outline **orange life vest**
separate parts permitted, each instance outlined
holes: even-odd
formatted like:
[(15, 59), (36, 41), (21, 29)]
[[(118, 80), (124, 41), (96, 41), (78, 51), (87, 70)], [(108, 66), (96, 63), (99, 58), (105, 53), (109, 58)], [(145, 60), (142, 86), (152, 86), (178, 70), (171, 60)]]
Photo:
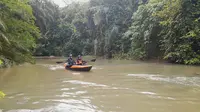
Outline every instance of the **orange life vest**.
[(83, 63), (81, 59), (77, 59), (76, 64), (78, 65), (82, 65)]

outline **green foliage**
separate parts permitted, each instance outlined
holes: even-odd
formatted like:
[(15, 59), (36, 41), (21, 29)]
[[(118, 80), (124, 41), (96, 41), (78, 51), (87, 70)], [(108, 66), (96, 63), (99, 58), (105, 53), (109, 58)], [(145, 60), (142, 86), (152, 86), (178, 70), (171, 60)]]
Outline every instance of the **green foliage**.
[(57, 25), (59, 20), (58, 21), (59, 17), (59, 7), (50, 0), (30, 0), (30, 3), (29, 3), (33, 9), (33, 13), (36, 18), (36, 24), (40, 29), (41, 33), (44, 35), (49, 32), (54, 28), (56, 28)]
[(81, 54), (83, 54), (87, 55), (91, 50), (92, 49), (87, 47), (90, 46), (89, 38), (90, 38), (88, 29), (87, 24), (87, 19), (86, 12), (88, 8), (88, 4), (82, 4), (82, 5), (78, 3), (74, 3), (69, 6), (62, 9), (62, 15), (66, 15), (61, 17), (62, 22), (60, 23), (64, 24), (68, 23), (67, 27), (68, 26), (69, 26), (68, 29), (70, 32), (68, 32), (68, 36), (64, 38), (68, 39), (63, 44), (63, 53), (66, 57), (67, 56), (71, 53), (75, 55), (74, 56)]
[[(133, 12), (136, 7), (132, 8), (137, 4), (135, 1), (125, 0), (121, 1), (121, 0), (95, 0), (91, 0), (90, 3), (90, 7), (87, 13), (89, 13), (88, 18), (92, 18), (93, 19), (88, 19), (89, 23), (89, 28), (92, 33), (91, 37), (93, 37), (93, 40), (97, 40), (96, 46), (98, 46), (95, 49), (97, 55), (103, 55), (109, 58), (111, 58), (113, 53), (114, 54), (119, 53), (121, 49), (126, 48), (122, 42), (122, 35), (127, 29), (128, 28), (131, 21), (131, 17)], [(123, 48), (121, 47), (124, 46)]]
[(36, 24), (39, 28), (41, 32), (41, 38), (37, 39), (36, 44), (37, 42), (37, 46), (35, 52), (34, 50), (34, 55), (40, 55), (38, 56), (45, 55), (55, 55), (57, 52), (59, 55), (59, 50), (58, 52), (56, 47), (55, 47), (59, 41), (63, 41), (62, 40), (58, 40), (57, 36), (56, 38), (57, 33), (55, 33), (59, 31), (59, 17), (60, 13), (59, 11), (59, 7), (51, 1), (49, 0), (31, 0), (29, 4), (30, 4), (33, 9), (33, 13), (36, 19), (35, 22)]
[(158, 35), (160, 31), (159, 25), (158, 23), (159, 19), (153, 16), (152, 16), (154, 12), (160, 10), (160, 6), (162, 5), (162, 2), (160, 2), (150, 1), (148, 4), (140, 5), (138, 9), (133, 15), (133, 22), (128, 31), (124, 34), (124, 38), (125, 38), (129, 39), (132, 43), (131, 44), (131, 48), (128, 52), (132, 55), (131, 56), (137, 59), (146, 59), (158, 56), (159, 48), (159, 41), (160, 37)]
[(162, 10), (156, 13), (158, 14), (155, 14), (163, 20), (160, 22), (163, 27), (162, 34), (161, 32), (162, 40), (162, 49), (165, 51), (164, 55), (165, 55), (164, 59), (166, 59), (170, 61), (170, 62), (188, 64), (200, 64), (200, 57), (199, 59), (200, 53), (200, 37), (200, 23), (196, 20), (198, 19), (200, 14), (199, 12), (200, 8), (199, 6), (200, 2), (198, 1), (194, 4), (192, 0), (185, 1), (183, 0), (175, 0), (172, 3), (168, 1), (166, 1)]
[(3, 63), (1, 59), (0, 61), (0, 65), (4, 64)]
[(4, 94), (1, 90), (0, 93), (0, 99), (5, 97), (7, 95), (5, 94)]
[(140, 5), (137, 11), (133, 15), (133, 22), (131, 26), (128, 31), (124, 35), (124, 40), (128, 39), (131, 40), (131, 47), (128, 54), (131, 54), (132, 57), (139, 59), (151, 59), (151, 58), (163, 56), (163, 59), (169, 60), (169, 62), (185, 64), (200, 64), (200, 48), (200, 25), (199, 21), (200, 15), (200, 1), (194, 1), (187, 0), (189, 1), (179, 0), (166, 1), (158, 0), (149, 0), (148, 4)]
[[(121, 39), (120, 41), (121, 36), (125, 31), (128, 27), (131, 19), (132, 11), (136, 8), (132, 9), (134, 4), (138, 4), (134, 1), (127, 0), (123, 1), (119, 0), (115, 1), (111, 0), (105, 1), (107, 0), (92, 0), (88, 2), (83, 4), (75, 3), (70, 4), (70, 5), (59, 10), (55, 4), (48, 0), (32, 0), (30, 4), (33, 8), (37, 26), (40, 28), (43, 37), (38, 40), (38, 45), (36, 50), (35, 55), (68, 55), (68, 53), (81, 54), (87, 55), (95, 53), (97, 55), (111, 57), (113, 53), (117, 53), (121, 48)], [(54, 22), (48, 19), (53, 17)], [(58, 13), (60, 15), (54, 15)]]
[[(104, 56), (108, 58), (117, 57), (115, 58), (142, 59), (150, 59), (160, 57), (174, 63), (191, 64), (200, 64), (200, 14), (200, 0), (170, 0), (165, 1), (161, 0), (91, 0), (85, 3), (73, 3), (63, 8), (60, 8), (49, 0), (32, 0), (30, 3), (33, 9), (34, 16), (36, 17), (35, 23), (40, 29), (42, 35), (40, 39), (37, 39), (37, 48), (34, 54), (37, 55), (49, 55), (66, 56), (70, 53), (77, 55), (79, 54)], [(8, 35), (4, 32), (6, 28), (3, 22), (0, 21), (1, 35), (4, 35), (3, 40), (9, 44), (11, 40), (7, 39)]]
[(14, 0), (10, 1), (6, 0), (1, 0), (0, 3), (1, 8), (0, 9), (0, 15), (1, 19), (0, 20), (0, 37), (1, 35), (0, 42), (0, 56), (3, 56), (4, 58), (9, 60), (18, 64), (18, 63), (29, 62), (34, 63), (33, 59), (32, 58), (32, 52), (35, 47), (36, 47), (35, 40), (39, 35), (39, 31), (36, 26), (35, 28), (34, 21), (35, 19), (32, 13), (32, 9), (28, 4), (28, 0), (18, 1), (20, 0)]

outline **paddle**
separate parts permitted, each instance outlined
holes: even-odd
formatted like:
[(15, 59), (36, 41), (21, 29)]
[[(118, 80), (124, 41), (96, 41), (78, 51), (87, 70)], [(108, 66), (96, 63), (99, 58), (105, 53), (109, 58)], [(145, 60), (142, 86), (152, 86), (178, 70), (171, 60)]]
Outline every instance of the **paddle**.
[[(65, 61), (57, 61), (56, 63), (58, 64), (65, 63)], [(94, 62), (97, 61), (95, 60), (97, 59), (93, 59), (89, 61)], [(83, 63), (87, 63), (87, 61), (83, 61)]]
[(91, 62), (95, 62), (96, 60), (97, 59), (92, 59)]

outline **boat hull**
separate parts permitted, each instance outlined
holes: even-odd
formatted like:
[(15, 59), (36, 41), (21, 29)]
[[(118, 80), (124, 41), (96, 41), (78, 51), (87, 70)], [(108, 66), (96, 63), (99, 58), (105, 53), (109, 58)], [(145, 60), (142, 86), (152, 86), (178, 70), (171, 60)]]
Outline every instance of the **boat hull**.
[(75, 71), (87, 71), (87, 72), (91, 70), (92, 69), (92, 65), (78, 65), (66, 66), (65, 64), (65, 69)]

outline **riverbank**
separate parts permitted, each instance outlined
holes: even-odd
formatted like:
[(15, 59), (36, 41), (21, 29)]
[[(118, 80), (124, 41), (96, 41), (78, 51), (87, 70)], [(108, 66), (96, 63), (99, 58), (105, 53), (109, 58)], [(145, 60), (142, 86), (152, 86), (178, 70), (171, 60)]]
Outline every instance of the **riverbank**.
[(144, 62), (156, 63), (171, 64), (178, 65), (193, 66), (200, 66), (200, 64), (194, 64), (186, 63), (188, 64), (182, 63), (180, 63), (172, 61), (167, 60), (162, 57), (156, 57), (148, 59), (140, 58), (142, 59), (135, 59), (135, 58), (130, 56), (127, 54), (114, 54), (112, 59), (123, 60), (134, 60)]
[[(110, 60), (119, 60), (124, 61), (122, 60), (131, 61), (143, 62), (150, 63), (156, 63), (165, 64), (178, 65), (193, 66), (200, 66), (198, 65), (188, 65), (175, 63), (171, 63), (165, 60), (160, 58), (148, 59), (133, 59), (129, 57), (125, 56), (126, 57), (120, 56), (113, 56), (113, 58), (108, 59), (102, 56), (86, 55), (87, 56), (82, 56), (83, 58), (83, 60), (90, 60), (94, 59), (99, 60), (105, 59)], [(59, 56), (33, 56), (33, 59), (38, 60), (42, 60), (42, 59), (62, 61), (67, 59), (69, 57)], [(6, 60), (4, 59), (0, 65), (0, 68), (13, 67), (11, 66), (15, 65), (8, 60)], [(75, 59), (76, 59), (76, 57), (72, 57)]]

